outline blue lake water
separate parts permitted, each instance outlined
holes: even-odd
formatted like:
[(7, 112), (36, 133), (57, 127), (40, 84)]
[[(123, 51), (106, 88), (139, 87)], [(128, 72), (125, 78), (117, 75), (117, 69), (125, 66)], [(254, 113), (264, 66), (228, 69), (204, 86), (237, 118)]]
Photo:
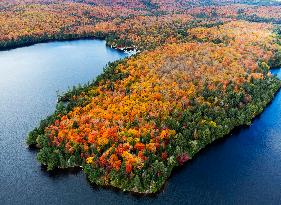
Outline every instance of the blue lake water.
[[(203, 151), (194, 159), (183, 167), (175, 171), (162, 192), (155, 196), (139, 197), (118, 191), (100, 188), (90, 185), (82, 171), (50, 173), (44, 171), (36, 160), (36, 152), (28, 149), (25, 143), (27, 133), (37, 125), (39, 121), (54, 111), (56, 100), (56, 91), (65, 92), (68, 87), (89, 81), (102, 72), (102, 68), (110, 61), (126, 57), (127, 54), (106, 47), (104, 41), (94, 40), (82, 40), (80, 41), (45, 43), (23, 48), (0, 52), (0, 204), (96, 204), (100, 205), (123, 204), (236, 204), (281, 204), (281, 93), (279, 92), (273, 101), (258, 118), (256, 118), (250, 127), (241, 129), (230, 136), (213, 144)], [(273, 70), (278, 75), (281, 79), (281, 71)]]

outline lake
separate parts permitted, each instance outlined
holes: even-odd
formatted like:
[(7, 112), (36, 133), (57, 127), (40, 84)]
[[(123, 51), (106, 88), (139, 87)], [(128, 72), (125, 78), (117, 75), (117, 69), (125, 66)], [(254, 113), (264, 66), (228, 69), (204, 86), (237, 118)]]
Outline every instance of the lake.
[[(102, 205), (121, 204), (244, 204), (281, 204), (281, 93), (279, 92), (273, 101), (258, 118), (256, 118), (251, 126), (235, 131), (232, 135), (209, 146), (194, 159), (183, 167), (175, 171), (162, 192), (155, 196), (138, 197), (130, 194), (115, 190), (100, 188), (89, 184), (83, 172), (79, 171), (49, 173), (45, 171), (36, 160), (36, 151), (28, 150), (25, 140), (27, 135), (41, 120), (55, 110), (57, 91), (63, 92), (74, 85), (83, 84), (93, 79), (102, 72), (104, 66), (109, 62), (128, 56), (128, 54), (106, 47), (105, 41), (95, 40), (80, 40), (76, 41), (47, 43), (0, 52), (0, 204), (97, 204)], [(281, 78), (281, 72), (277, 69), (272, 71)]]

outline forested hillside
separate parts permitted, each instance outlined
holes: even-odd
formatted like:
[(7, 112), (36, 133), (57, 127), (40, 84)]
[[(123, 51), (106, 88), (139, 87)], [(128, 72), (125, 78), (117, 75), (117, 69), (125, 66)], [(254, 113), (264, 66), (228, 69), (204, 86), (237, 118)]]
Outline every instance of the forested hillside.
[(252, 22), (280, 23), (281, 7), (278, 2), (274, 3), (254, 4), (258, 1), (247, 1), (246, 5), (244, 1), (179, 1), (172, 0), (160, 1), (148, 1), (144, 0), (128, 1), (110, 1), (88, 0), (80, 1), (62, 0), (58, 1), (48, 0), (3, 0), (0, 3), (0, 27), (1, 31), (0, 36), (0, 48), (4, 49), (27, 45), (50, 40), (72, 39), (93, 37), (106, 39), (109, 45), (116, 47), (138, 47), (139, 50), (153, 48), (164, 43), (172, 43), (178, 41), (185, 41), (189, 29), (194, 27), (203, 26), (207, 27), (216, 26), (225, 22), (236, 20), (244, 20)]

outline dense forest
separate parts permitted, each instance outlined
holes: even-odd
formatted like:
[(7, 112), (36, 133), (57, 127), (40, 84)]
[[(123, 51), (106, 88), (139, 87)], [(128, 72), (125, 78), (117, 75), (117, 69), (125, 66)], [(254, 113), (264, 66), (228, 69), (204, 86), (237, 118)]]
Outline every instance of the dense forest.
[(8, 1), (4, 0), (0, 4), (0, 50), (53, 40), (67, 40), (85, 38), (98, 38), (105, 39), (108, 45), (120, 49), (137, 49), (138, 53), (128, 58), (108, 64), (101, 75), (87, 85), (75, 87), (59, 97), (55, 113), (42, 121), (39, 126), (29, 133), (27, 141), (28, 145), (40, 148), (37, 158), (48, 170), (81, 166), (91, 182), (98, 185), (116, 187), (126, 191), (141, 193), (155, 193), (161, 189), (175, 167), (182, 165), (210, 143), (229, 134), (236, 126), (250, 125), (253, 118), (259, 114), (273, 98), (281, 86), (281, 82), (270, 73), (270, 68), (281, 66), (280, 30), (279, 25), (281, 18), (281, 5), (275, 1), (238, 1), (226, 0), (222, 1), (136, 0), (125, 1), (113, 0), (102, 1), (98, 0), (20, 0)]
[(137, 47), (139, 50), (152, 49), (165, 43), (186, 42), (189, 29), (195, 27), (210, 27), (219, 25), (226, 22), (238, 20), (245, 20), (251, 22), (280, 23), (281, 19), (281, 4), (267, 1), (257, 3), (257, 1), (233, 1), (229, 0), (221, 1), (184, 1), (168, 0), (156, 1), (144, 0), (122, 1), (78, 0), (62, 0), (58, 1), (50, 0), (2, 0), (0, 3), (0, 48), (4, 49), (22, 46), (52, 40), (61, 40), (83, 38), (90, 38), (92, 37), (106, 39), (109, 45), (120, 48), (123, 47), (133, 48)]

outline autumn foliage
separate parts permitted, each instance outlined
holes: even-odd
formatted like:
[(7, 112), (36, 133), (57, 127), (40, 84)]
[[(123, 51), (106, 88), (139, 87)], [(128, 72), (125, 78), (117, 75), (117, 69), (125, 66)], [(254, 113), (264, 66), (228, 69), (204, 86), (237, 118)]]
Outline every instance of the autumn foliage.
[(235, 127), (250, 123), (253, 118), (263, 110), (280, 86), (280, 81), (269, 73), (269, 68), (279, 66), (281, 57), (278, 32), (272, 32), (275, 28), (270, 22), (276, 22), (280, 19), (278, 12), (271, 17), (272, 10), (278, 11), (279, 6), (234, 4), (231, 0), (215, 1), (210, 5), (204, 1), (176, 1), (172, 0), (150, 1), (108, 1), (86, 0), (79, 3), (74, 1), (33, 1), (29, 0), (15, 1), (1, 5), (0, 22), (0, 45), (2, 49), (56, 39), (60, 40), (89, 37), (102, 38), (106, 40), (108, 45), (117, 48), (136, 49), (142, 52), (129, 58), (109, 64), (101, 75), (89, 85), (75, 88), (61, 96), (54, 114), (41, 122), (40, 126), (29, 133), (28, 144), (39, 147), (38, 160), (49, 169), (82, 166), (91, 182), (100, 185), (110, 185), (128, 191), (143, 193), (153, 193), (159, 191), (176, 166), (182, 165), (208, 144), (226, 135)]
[(89, 0), (80, 1), (70, 0), (2, 0), (0, 3), (0, 49), (12, 48), (52, 40), (61, 40), (93, 37), (106, 39), (108, 44), (117, 48), (125, 48), (142, 50), (153, 49), (160, 45), (168, 43), (182, 42), (186, 42), (186, 37), (189, 29), (200, 26), (207, 27), (217, 26), (225, 22), (236, 20), (244, 20), (258, 22), (271, 22), (276, 23), (280, 22), (280, 11), (281, 7), (277, 2), (275, 6), (269, 5), (257, 6), (248, 1), (248, 5), (242, 4), (233, 4), (240, 1), (215, 1), (211, 4), (206, 1), (183, 1), (167, 0), (155, 1), (149, 0), (141, 1), (137, 0), (131, 1), (111, 1)]

